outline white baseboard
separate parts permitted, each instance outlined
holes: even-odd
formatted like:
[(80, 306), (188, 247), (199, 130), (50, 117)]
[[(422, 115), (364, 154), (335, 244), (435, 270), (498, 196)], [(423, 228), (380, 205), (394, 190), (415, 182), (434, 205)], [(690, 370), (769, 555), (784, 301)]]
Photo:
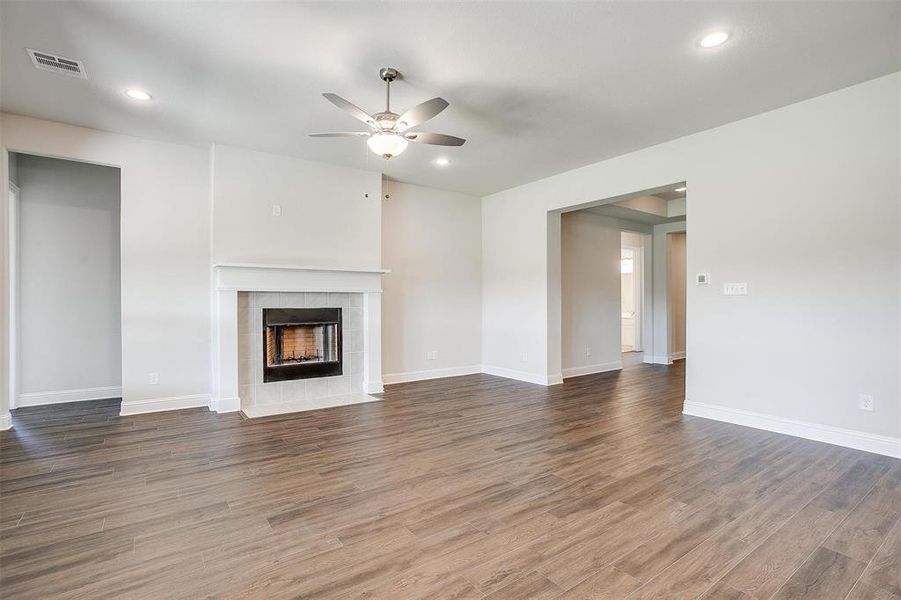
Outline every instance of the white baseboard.
[(675, 352), (670, 355), (671, 362), (672, 360), (676, 360), (685, 359), (686, 355), (685, 351), (681, 351), (679, 352)]
[(211, 411), (219, 413), (237, 412), (240, 411), (240, 400), (238, 397), (230, 398), (212, 398), (211, 396), (209, 407)]
[(683, 414), (711, 419), (817, 441), (897, 458), (901, 458), (901, 438), (897, 438), (774, 416), (743, 410), (695, 402), (684, 401)]
[(671, 357), (667, 356), (654, 356), (646, 354), (643, 357), (643, 362), (647, 364), (659, 364), (668, 365), (672, 363)]
[(622, 361), (611, 361), (613, 362), (603, 363), (563, 369), (562, 375), (564, 379), (568, 378), (617, 370), (621, 370), (623, 368)]
[(328, 397), (312, 400), (300, 400), (283, 403), (245, 407), (240, 411), (248, 418), (254, 418), (329, 408), (333, 407), (380, 401), (380, 398), (365, 394), (359, 393)]
[(401, 383), (467, 375), (482, 373), (482, 369), (481, 365), (471, 365), (469, 366), (445, 368), (389, 374), (383, 374), (383, 380), (385, 385), (389, 385)]
[(4, 431), (12, 429), (12, 420), (10, 411), (0, 415), (0, 431)]
[(482, 365), (482, 373), (546, 386), (562, 384), (563, 380), (562, 374), (547, 375), (548, 376), (488, 365)]
[(107, 386), (103, 387), (36, 392), (19, 393), (15, 408), (63, 403), (104, 399), (119, 398), (123, 395), (121, 386)]
[(120, 416), (125, 416), (190, 408), (203, 407), (209, 408), (210, 402), (210, 394), (197, 394), (193, 395), (149, 399), (125, 402), (123, 401), (120, 411)]

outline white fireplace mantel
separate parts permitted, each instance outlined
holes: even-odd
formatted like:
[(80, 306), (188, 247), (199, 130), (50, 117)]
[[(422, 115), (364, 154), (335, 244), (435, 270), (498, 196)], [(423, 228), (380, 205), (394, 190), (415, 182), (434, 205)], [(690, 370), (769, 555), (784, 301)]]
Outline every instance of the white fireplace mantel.
[(233, 263), (214, 264), (216, 290), (253, 291), (314, 292), (381, 292), (381, 275), (391, 272), (387, 270), (336, 268), (267, 264)]
[(359, 293), (363, 295), (363, 391), (368, 394), (384, 392), (381, 371), (381, 276), (390, 271), (377, 269), (327, 268), (304, 266), (269, 264), (222, 263), (213, 265), (215, 303), (213, 330), (213, 391), (210, 409), (220, 412), (233, 412), (241, 410), (238, 392), (238, 292), (314, 292)]

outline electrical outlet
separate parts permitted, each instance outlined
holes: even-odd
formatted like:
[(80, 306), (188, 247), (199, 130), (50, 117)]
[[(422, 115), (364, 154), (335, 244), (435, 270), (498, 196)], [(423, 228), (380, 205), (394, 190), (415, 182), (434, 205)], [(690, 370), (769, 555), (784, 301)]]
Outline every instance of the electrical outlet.
[(279, 205), (272, 205), (272, 216), (277, 216), (275, 217), (281, 216), (281, 206)]
[(528, 356), (527, 352), (524, 351), (522, 354), (522, 360), (523, 362), (527, 362), (528, 360)]
[(589, 357), (592, 355), (592, 349), (589, 345), (587, 348), (586, 346), (586, 356)]
[(872, 395), (868, 394), (859, 394), (859, 406), (860, 410), (869, 411), (871, 412), (875, 410), (874, 405), (874, 399)]
[(151, 385), (158, 385), (159, 383), (159, 374), (155, 372), (153, 372), (148, 374), (148, 384)]
[(438, 352), (436, 351), (429, 351), (427, 354), (427, 360), (437, 360), (438, 358)]

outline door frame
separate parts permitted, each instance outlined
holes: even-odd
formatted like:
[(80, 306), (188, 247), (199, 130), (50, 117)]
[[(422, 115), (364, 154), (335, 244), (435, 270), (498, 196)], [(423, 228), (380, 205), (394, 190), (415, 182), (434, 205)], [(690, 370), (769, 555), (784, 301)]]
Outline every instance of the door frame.
[(17, 408), (19, 379), (18, 362), (18, 340), (19, 320), (18, 301), (19, 297), (18, 288), (19, 279), (18, 242), (18, 231), (20, 188), (13, 182), (9, 180), (7, 194), (7, 250), (8, 298), (7, 312), (8, 334), (8, 378), (9, 410)]

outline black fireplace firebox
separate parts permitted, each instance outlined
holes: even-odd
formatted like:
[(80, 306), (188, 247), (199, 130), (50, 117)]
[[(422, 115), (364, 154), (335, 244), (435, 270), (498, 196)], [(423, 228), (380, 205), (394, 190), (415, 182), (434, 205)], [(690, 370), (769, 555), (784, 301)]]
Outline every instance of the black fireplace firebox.
[(340, 308), (263, 308), (263, 356), (264, 382), (271, 382), (343, 375), (342, 349), (342, 317)]

